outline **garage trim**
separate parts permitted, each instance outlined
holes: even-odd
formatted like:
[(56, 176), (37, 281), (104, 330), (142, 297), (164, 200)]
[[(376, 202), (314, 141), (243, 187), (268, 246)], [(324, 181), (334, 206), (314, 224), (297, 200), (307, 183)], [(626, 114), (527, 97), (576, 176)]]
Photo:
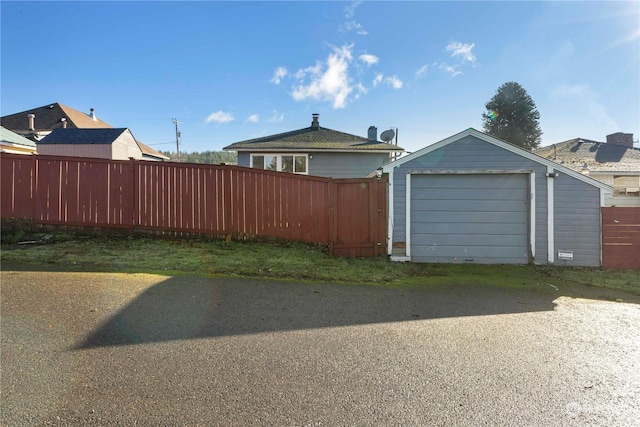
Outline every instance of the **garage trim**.
[(474, 175), (525, 174), (529, 174), (529, 251), (531, 259), (535, 261), (535, 236), (536, 232), (535, 227), (535, 171), (526, 169), (516, 169), (514, 170), (409, 170), (406, 175), (406, 196), (405, 200), (406, 204), (405, 208), (406, 216), (406, 246), (405, 253), (407, 258), (411, 259), (411, 179), (412, 175)]

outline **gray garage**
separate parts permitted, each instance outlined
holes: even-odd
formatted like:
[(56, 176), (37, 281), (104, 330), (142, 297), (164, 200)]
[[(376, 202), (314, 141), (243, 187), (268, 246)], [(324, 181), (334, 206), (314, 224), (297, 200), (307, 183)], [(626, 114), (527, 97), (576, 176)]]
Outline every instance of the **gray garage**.
[(390, 189), (389, 193), (388, 252), (395, 261), (494, 264), (560, 263), (568, 265), (601, 266), (601, 229), (600, 210), (606, 193), (612, 191), (609, 186), (505, 142), (492, 138), (472, 128), (413, 153), (383, 167), (383, 173), (388, 174)]

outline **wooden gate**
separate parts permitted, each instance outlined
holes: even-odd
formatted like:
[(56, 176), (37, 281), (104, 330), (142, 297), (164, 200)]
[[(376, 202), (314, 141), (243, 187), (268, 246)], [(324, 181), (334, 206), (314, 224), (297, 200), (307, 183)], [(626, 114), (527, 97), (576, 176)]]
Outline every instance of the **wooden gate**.
[(385, 253), (386, 247), (386, 216), (387, 181), (372, 179), (367, 180), (357, 179), (343, 179), (334, 181), (334, 203), (335, 209), (331, 251), (335, 256), (356, 257), (374, 257)]

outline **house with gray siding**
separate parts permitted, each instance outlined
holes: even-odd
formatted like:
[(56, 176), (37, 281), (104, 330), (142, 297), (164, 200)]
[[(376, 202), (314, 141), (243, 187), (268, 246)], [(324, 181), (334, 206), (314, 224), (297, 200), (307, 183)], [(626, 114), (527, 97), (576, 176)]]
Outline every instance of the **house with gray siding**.
[(367, 177), (402, 153), (403, 149), (394, 144), (378, 141), (377, 130), (373, 125), (369, 128), (367, 138), (321, 127), (318, 114), (313, 114), (311, 126), (300, 129), (264, 137), (234, 143), (223, 148), (224, 151), (237, 151), (237, 164), (241, 166), (301, 174), (335, 178), (360, 178)]
[(390, 186), (388, 202), (388, 238), (387, 251), (392, 260), (417, 262), (499, 264), (555, 264), (579, 266), (601, 266), (602, 249), (601, 238), (601, 211), (606, 195), (613, 191), (610, 186), (549, 160), (473, 129), (468, 129), (381, 167), (388, 179)]

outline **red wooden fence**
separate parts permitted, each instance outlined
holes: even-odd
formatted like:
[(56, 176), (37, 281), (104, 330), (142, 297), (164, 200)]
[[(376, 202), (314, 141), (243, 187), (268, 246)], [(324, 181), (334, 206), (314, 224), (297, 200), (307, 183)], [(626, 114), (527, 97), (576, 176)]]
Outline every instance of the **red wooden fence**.
[(213, 234), (246, 238), (269, 237), (328, 245), (332, 253), (341, 256), (376, 256), (384, 253), (386, 242), (386, 200), (387, 182), (376, 179), (335, 179), (297, 175), (232, 166), (150, 162), (133, 160), (121, 161), (72, 157), (15, 155), (3, 153), (1, 157), (1, 181), (0, 210), (3, 219), (25, 219), (37, 224), (126, 229), (130, 232), (145, 230)]
[(615, 268), (640, 269), (640, 208), (636, 207), (606, 207), (602, 209), (602, 232), (603, 254), (602, 264), (604, 268)]

